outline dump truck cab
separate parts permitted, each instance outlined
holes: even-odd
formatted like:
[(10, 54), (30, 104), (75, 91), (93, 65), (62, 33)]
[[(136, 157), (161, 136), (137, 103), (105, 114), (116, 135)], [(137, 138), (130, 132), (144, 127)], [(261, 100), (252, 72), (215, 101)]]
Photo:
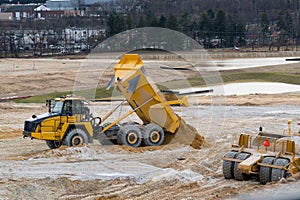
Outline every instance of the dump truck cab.
[[(73, 146), (82, 143), (87, 143), (93, 135), (93, 129), (91, 121), (91, 116), (89, 112), (89, 108), (86, 106), (85, 99), (80, 97), (69, 95), (69, 96), (57, 98), (53, 101), (53, 107), (51, 100), (47, 100), (46, 104), (48, 107), (48, 112), (40, 115), (34, 115), (29, 119), (25, 121), (23, 133), (24, 137), (29, 137), (35, 139), (46, 140), (47, 145), (51, 148), (56, 148), (63, 144), (69, 144), (69, 146)], [(75, 136), (76, 134), (71, 132), (77, 132), (77, 139), (71, 138), (70, 133)], [(81, 138), (78, 136), (81, 135)]]
[(68, 96), (68, 97), (57, 98), (54, 100), (54, 104), (52, 108), (51, 107), (51, 101), (47, 101), (46, 105), (50, 106), (50, 113), (58, 114), (61, 116), (66, 116), (65, 120), (68, 121), (74, 121), (78, 122), (83, 120), (86, 119), (86, 118), (89, 113), (88, 107), (85, 106), (85, 99), (80, 97), (72, 97)]

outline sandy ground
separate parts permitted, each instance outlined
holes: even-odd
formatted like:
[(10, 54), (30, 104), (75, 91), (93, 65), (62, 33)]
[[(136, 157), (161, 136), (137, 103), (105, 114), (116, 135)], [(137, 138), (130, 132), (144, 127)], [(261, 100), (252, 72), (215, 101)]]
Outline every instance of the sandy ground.
[[(199, 151), (189, 146), (176, 143), (159, 147), (145, 147), (134, 149), (123, 146), (101, 145), (96, 141), (92, 144), (75, 148), (62, 148), (55, 150), (49, 150), (44, 141), (32, 140), (21, 137), (22, 124), (23, 120), (29, 117), (34, 113), (40, 113), (47, 108), (41, 104), (29, 104), (1, 103), (0, 149), (1, 148), (0, 198), (5, 199), (61, 199), (207, 199), (244, 199), (246, 196), (236, 196), (252, 191), (259, 191), (276, 187), (290, 187), (294, 184), (298, 184), (299, 177), (288, 178), (287, 183), (272, 183), (262, 186), (255, 180), (244, 182), (224, 179), (221, 170), (222, 163), (221, 158), (229, 149), (232, 143), (236, 143), (240, 132), (246, 132), (254, 135), (259, 126), (263, 126), (269, 131), (282, 131), (287, 129), (286, 123), (288, 119), (299, 120), (299, 105), (273, 104), (255, 106), (219, 105), (192, 105), (188, 108), (175, 107), (174, 110), (206, 137), (206, 143)], [(100, 116), (111, 109), (113, 105), (106, 103), (98, 103), (91, 106), (95, 110), (101, 109)], [(299, 130), (295, 122), (292, 130)], [(129, 120), (136, 120), (137, 116), (132, 116)], [(125, 106), (122, 111), (131, 109)], [(215, 109), (218, 113), (210, 113)], [(117, 114), (111, 118), (116, 118)]]
[[(19, 95), (17, 96), (44, 94), (63, 91), (76, 91), (88, 88), (106, 87), (110, 80), (113, 74), (113, 65), (120, 60), (113, 57), (105, 58), (70, 59), (54, 59), (50, 58), (40, 59), (0, 59), (0, 98), (14, 96)], [(145, 61), (145, 69), (151, 73), (150, 81), (157, 83), (177, 79), (183, 79), (195, 75), (195, 70), (188, 70), (181, 72), (176, 70), (162, 69), (159, 67), (164, 66), (172, 67), (175, 66), (185, 66), (186, 62), (174, 61), (165, 61), (164, 60), (157, 62)]]
[[(18, 104), (11, 102), (0, 102), (0, 146), (1, 150), (0, 159), (0, 199), (152, 199), (258, 199), (257, 192), (262, 198), (266, 191), (272, 197), (278, 196), (278, 191), (285, 191), (290, 194), (289, 190), (299, 185), (299, 176), (292, 177), (287, 180), (262, 186), (255, 179), (245, 182), (224, 179), (222, 173), (222, 162), (221, 157), (229, 150), (232, 143), (236, 143), (240, 133), (245, 132), (255, 135), (259, 125), (271, 132), (281, 132), (287, 129), (286, 121), (290, 119), (294, 121), (292, 127), (293, 131), (299, 131), (296, 122), (300, 121), (299, 112), (300, 105), (299, 100), (300, 94), (290, 93), (291, 94), (269, 95), (258, 94), (239, 96), (218, 97), (205, 96), (189, 97), (191, 106), (187, 108), (174, 107), (175, 112), (179, 115), (189, 124), (195, 127), (206, 139), (205, 145), (199, 150), (193, 148), (189, 146), (175, 143), (158, 147), (145, 147), (134, 149), (123, 146), (101, 145), (96, 141), (83, 147), (49, 150), (44, 141), (22, 139), (22, 132), (24, 120), (34, 114), (42, 113), (47, 110), (44, 104)], [(59, 60), (51, 59), (23, 60), (5, 59), (0, 61), (0, 93), (2, 97), (14, 95), (29, 95), (60, 91), (71, 90), (75, 87), (86, 87), (85, 83), (93, 84), (91, 74), (103, 78), (103, 82), (99, 81), (96, 85), (103, 84), (109, 79), (112, 71), (105, 68), (113, 62), (109, 59), (101, 61), (102, 71), (98, 72), (99, 61), (88, 61), (84, 65), (95, 66), (84, 71), (86, 75), (78, 77), (78, 70), (84, 68), (81, 60)], [(91, 103), (91, 109), (95, 115), (103, 116), (117, 103)], [(120, 114), (131, 108), (124, 106), (121, 111), (114, 114), (110, 120), (118, 118)], [(153, 79), (161, 79), (158, 71)], [(133, 115), (128, 120), (136, 121), (137, 117)]]

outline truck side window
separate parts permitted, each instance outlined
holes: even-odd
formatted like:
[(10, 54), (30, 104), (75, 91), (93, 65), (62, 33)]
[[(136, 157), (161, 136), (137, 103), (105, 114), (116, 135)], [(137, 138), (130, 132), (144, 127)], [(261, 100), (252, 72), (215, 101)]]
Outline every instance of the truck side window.
[(82, 114), (83, 112), (83, 105), (81, 101), (73, 101), (73, 113), (76, 114)]
[(72, 101), (65, 101), (63, 109), (63, 112), (61, 113), (72, 116), (74, 114), (73, 111)]
[(69, 115), (71, 116), (77, 114), (82, 114), (83, 112), (83, 106), (81, 101), (65, 101), (64, 107), (63, 110), (63, 114)]

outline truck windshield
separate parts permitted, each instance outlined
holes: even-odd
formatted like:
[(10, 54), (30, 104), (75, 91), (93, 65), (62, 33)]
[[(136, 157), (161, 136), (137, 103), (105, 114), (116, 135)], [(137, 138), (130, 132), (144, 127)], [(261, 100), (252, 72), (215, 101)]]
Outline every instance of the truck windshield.
[(62, 112), (63, 102), (59, 101), (56, 101), (54, 104), (52, 111), (52, 113), (61, 113)]

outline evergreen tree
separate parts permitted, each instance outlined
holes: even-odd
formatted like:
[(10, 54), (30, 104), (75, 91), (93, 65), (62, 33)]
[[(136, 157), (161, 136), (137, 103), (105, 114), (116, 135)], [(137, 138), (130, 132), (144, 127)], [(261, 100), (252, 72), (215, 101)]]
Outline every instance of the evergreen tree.
[(215, 14), (214, 13), (210, 8), (206, 13), (207, 13), (208, 18), (212, 20), (213, 19), (215, 18)]
[(225, 27), (225, 31), (224, 36), (225, 34), (226, 39), (224, 43), (225, 46), (227, 46), (231, 47), (235, 45), (236, 45), (236, 41), (235, 41), (237, 34), (236, 25), (237, 27), (236, 23), (235, 23), (230, 15), (229, 16), (228, 14), (226, 23)]
[(178, 24), (176, 16), (172, 15), (168, 18), (167, 23), (167, 28), (174, 30), (178, 30)]
[(178, 29), (186, 34), (188, 34), (190, 30), (191, 22), (189, 14), (186, 11), (185, 13), (181, 15), (179, 22), (180, 29)]
[(268, 17), (266, 13), (265, 13), (261, 15), (261, 18), (260, 25), (263, 36), (263, 44), (265, 44), (265, 41), (267, 37), (268, 37), (270, 33), (269, 28), (269, 23), (270, 23), (268, 19)]
[(267, 36), (269, 33), (269, 23), (270, 23), (268, 19), (268, 17), (266, 13), (262, 14), (261, 17), (260, 26), (262, 30), (264, 36)]
[(205, 48), (213, 47), (210, 41), (213, 35), (212, 36), (213, 26), (213, 18), (210, 18), (210, 17), (207, 12), (204, 12), (201, 17), (201, 19), (199, 25), (200, 36), (203, 40), (203, 44)]
[(148, 14), (146, 16), (146, 26), (156, 27), (158, 24), (158, 23), (156, 19), (156, 18), (152, 12), (148, 12)]
[(163, 15), (161, 15), (158, 23), (159, 27), (165, 28), (166, 26), (167, 20), (165, 16)]
[(294, 33), (294, 25), (292, 17), (288, 11), (281, 11), (279, 14), (278, 19), (277, 26), (279, 30), (283, 30), (283, 31), (287, 32), (287, 34), (293, 37)]
[(147, 26), (146, 25), (145, 20), (143, 16), (141, 16), (139, 20), (137, 28), (138, 27), (139, 28)]
[(246, 29), (244, 24), (237, 24), (236, 27), (237, 36), (237, 40), (240, 46), (244, 46), (246, 44), (245, 35)]
[(159, 26), (159, 22), (158, 24), (156, 17), (153, 17), (149, 25), (151, 26), (149, 27), (158, 27)]
[(131, 14), (130, 13), (127, 15), (126, 22), (126, 29), (129, 30), (134, 28), (133, 18)]
[(125, 26), (124, 17), (122, 15), (116, 14), (113, 14), (109, 15), (107, 22), (108, 28), (108, 35), (111, 36), (119, 33), (125, 30)]
[(214, 30), (216, 31), (216, 35), (220, 40), (220, 46), (223, 47), (224, 45), (224, 39), (226, 36), (226, 32), (227, 18), (224, 11), (223, 10), (219, 10), (215, 18), (214, 25)]

